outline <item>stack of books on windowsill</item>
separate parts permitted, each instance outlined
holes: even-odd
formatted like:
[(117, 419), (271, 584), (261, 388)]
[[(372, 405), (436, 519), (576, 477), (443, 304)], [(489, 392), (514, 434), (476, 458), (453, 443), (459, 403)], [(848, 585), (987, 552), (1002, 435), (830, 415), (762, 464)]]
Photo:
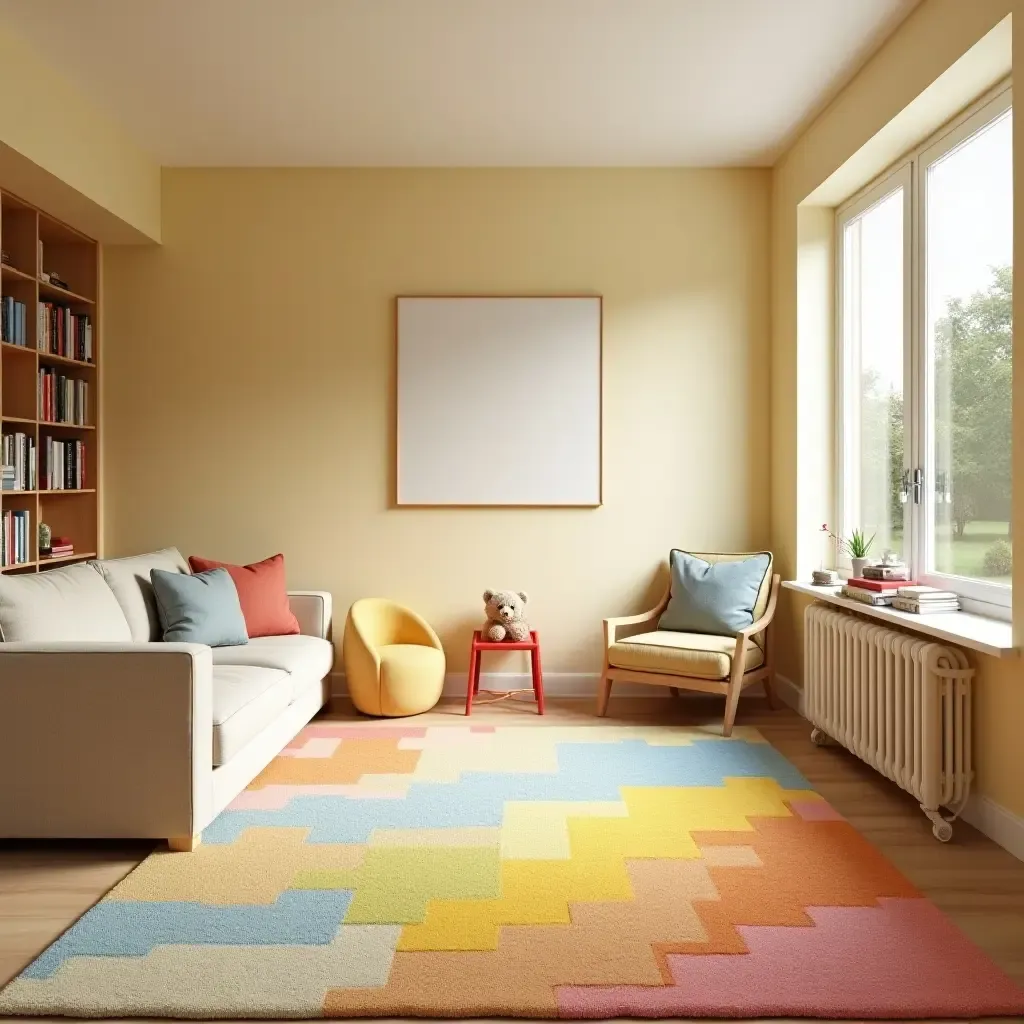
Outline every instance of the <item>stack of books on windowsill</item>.
[(898, 583), (894, 580), (883, 580), (871, 579), (866, 577), (853, 577), (847, 581), (842, 590), (842, 596), (874, 606), (891, 606), (899, 594), (900, 587), (905, 587), (915, 582), (904, 579)]
[(926, 586), (914, 585), (900, 587), (897, 595), (892, 601), (892, 607), (897, 610), (918, 614), (925, 614), (960, 611), (959, 597), (953, 592)]

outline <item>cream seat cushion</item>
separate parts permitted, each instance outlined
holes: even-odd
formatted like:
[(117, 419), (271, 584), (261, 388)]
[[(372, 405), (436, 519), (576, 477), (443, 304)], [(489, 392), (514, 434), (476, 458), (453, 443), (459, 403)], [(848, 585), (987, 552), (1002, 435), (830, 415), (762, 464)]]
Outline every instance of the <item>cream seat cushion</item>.
[(310, 679), (321, 680), (330, 673), (333, 665), (334, 649), (330, 642), (322, 638), (298, 634), (292, 635), (252, 637), (246, 645), (217, 647), (212, 649), (213, 665), (248, 665), (282, 670), (290, 673), (293, 678), (293, 690), (295, 697), (304, 691)]
[(293, 702), (293, 683), (291, 675), (283, 670), (252, 666), (214, 665), (212, 677), (213, 765), (217, 767), (228, 762), (252, 739), (275, 720)]
[[(736, 643), (735, 637), (660, 630), (627, 637), (614, 644), (608, 651), (608, 661), (611, 666), (628, 670), (712, 679), (725, 679), (729, 677)], [(749, 639), (745, 646), (745, 671), (751, 671), (764, 663), (763, 651)]]

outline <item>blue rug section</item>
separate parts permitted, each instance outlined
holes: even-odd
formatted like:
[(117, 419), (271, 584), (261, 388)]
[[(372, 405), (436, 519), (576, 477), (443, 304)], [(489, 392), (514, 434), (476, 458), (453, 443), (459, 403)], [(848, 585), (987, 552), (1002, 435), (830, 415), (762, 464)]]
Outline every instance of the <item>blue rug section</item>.
[(311, 891), (285, 891), (274, 904), (213, 906), (190, 902), (150, 902), (104, 901), (95, 906), (24, 971), (23, 978), (45, 978), (51, 976), (67, 958), (84, 955), (109, 956), (146, 955), (155, 947), (163, 944), (272, 945), (326, 945), (334, 939), (351, 902), (352, 894), (349, 890)]
[(374, 800), (313, 796), (294, 797), (285, 808), (268, 811), (251, 810), (225, 811), (203, 832), (204, 843), (233, 843), (247, 827), (308, 827), (311, 831), (307, 842), (327, 844), (366, 843), (376, 828), (445, 828), (501, 824), (506, 801), (618, 801), (621, 787), (721, 787), (726, 778), (773, 778), (784, 789), (811, 789), (800, 773), (768, 744), (739, 741), (699, 741), (687, 746), (651, 746), (639, 739), (614, 743), (558, 743), (558, 773), (532, 774), (464, 773), (457, 783), (413, 783), (405, 800)]

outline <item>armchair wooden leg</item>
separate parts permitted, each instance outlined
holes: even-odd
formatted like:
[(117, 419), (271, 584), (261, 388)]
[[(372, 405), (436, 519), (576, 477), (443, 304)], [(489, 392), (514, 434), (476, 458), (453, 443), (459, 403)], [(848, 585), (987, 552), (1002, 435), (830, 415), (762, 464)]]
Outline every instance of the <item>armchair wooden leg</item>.
[(731, 680), (726, 698), (726, 704), (723, 727), (723, 735), (727, 737), (731, 736), (732, 731), (737, 711), (739, 697), (742, 689), (741, 680)]
[(777, 710), (779, 706), (779, 702), (774, 687), (773, 675), (770, 671), (765, 677), (763, 683), (768, 705), (770, 710)]
[(608, 678), (607, 674), (602, 674), (601, 680), (599, 684), (597, 712), (598, 717), (606, 717), (612, 686), (612, 680)]
[(201, 844), (201, 833), (197, 833), (190, 835), (169, 837), (167, 841), (169, 849), (174, 852), (192, 852)]
[(679, 688), (674, 686), (669, 686), (671, 697), (676, 698), (680, 698), (680, 692)]
[(732, 664), (726, 696), (726, 703), (723, 726), (723, 736), (730, 737), (736, 716), (739, 698), (743, 688), (744, 664), (742, 650), (738, 644), (732, 660)]

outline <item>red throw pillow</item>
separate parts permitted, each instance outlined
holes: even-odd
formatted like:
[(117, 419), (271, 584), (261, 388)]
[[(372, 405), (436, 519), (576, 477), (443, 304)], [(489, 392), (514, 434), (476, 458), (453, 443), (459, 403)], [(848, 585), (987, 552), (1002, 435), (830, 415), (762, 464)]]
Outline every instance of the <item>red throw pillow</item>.
[(249, 637), (296, 634), (301, 631), (298, 622), (291, 610), (287, 594), (284, 559), (283, 554), (277, 554), (262, 561), (244, 566), (235, 565), (193, 556), (188, 557), (192, 572), (200, 572), (218, 568), (226, 569), (235, 583), (247, 631)]

